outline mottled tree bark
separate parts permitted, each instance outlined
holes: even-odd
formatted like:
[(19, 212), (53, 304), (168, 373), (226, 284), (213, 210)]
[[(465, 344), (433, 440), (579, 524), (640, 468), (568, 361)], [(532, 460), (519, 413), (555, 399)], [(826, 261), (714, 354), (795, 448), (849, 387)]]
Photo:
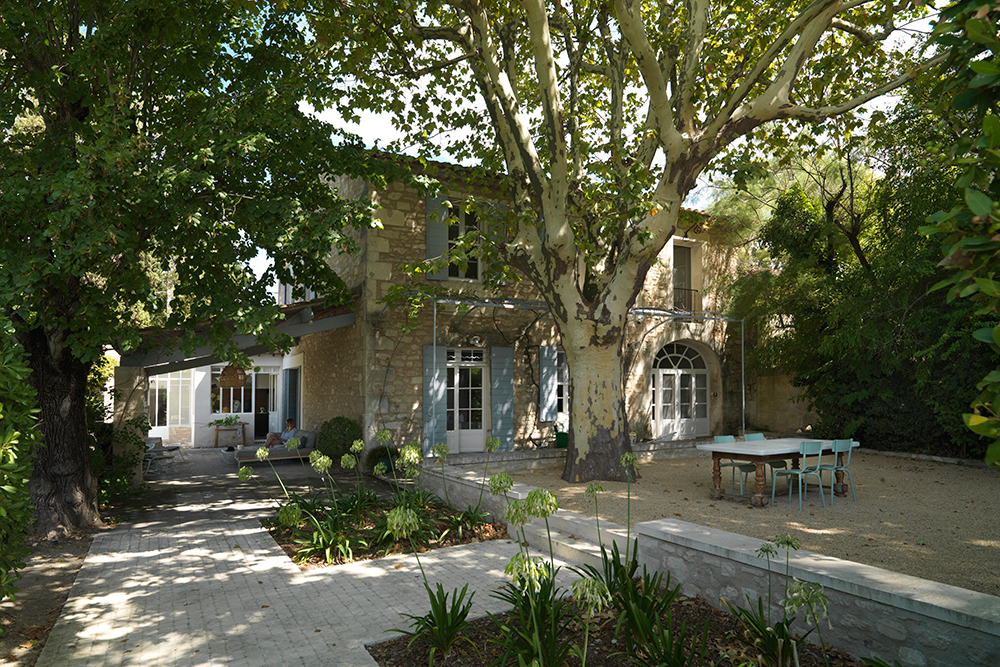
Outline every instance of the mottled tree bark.
[(34, 521), (28, 532), (52, 539), (60, 537), (75, 530), (101, 525), (97, 502), (97, 484), (90, 465), (90, 440), (86, 425), (85, 398), (88, 365), (78, 360), (63, 345), (64, 333), (56, 327), (36, 327), (19, 337), (27, 353), (31, 371), (29, 381), (36, 391), (39, 410), (39, 428), (43, 435), (43, 445), (39, 449), (29, 485), (31, 500), (34, 506)]

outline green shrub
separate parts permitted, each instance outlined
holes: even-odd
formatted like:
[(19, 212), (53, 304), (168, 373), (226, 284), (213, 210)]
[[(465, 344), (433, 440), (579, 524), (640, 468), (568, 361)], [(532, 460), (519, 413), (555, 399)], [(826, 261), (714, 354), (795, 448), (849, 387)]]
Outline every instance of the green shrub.
[[(138, 433), (148, 431), (149, 425), (145, 415), (140, 415), (127, 422), (127, 428), (116, 431), (112, 424), (99, 423), (91, 425), (91, 433), (95, 440), (95, 445), (91, 454), (91, 468), (97, 480), (98, 505), (101, 509), (112, 503), (119, 502), (142, 492), (143, 486), (135, 482), (135, 470), (141, 463), (144, 455), (145, 445)], [(120, 439), (121, 453), (114, 454), (114, 438)]]
[(18, 570), (24, 566), (24, 556), (29, 552), (24, 543), (24, 531), (32, 519), (32, 508), (28, 486), (33, 464), (35, 447), (40, 444), (41, 437), (36, 427), (35, 393), (27, 382), (29, 372), (20, 346), (13, 342), (12, 331), (7, 323), (0, 323), (0, 396), (4, 397), (0, 409), (0, 507), (4, 510), (0, 515), (0, 601), (9, 595), (12, 599), (16, 591), (15, 583), (20, 575)]
[(386, 474), (391, 475), (400, 454), (399, 450), (395, 447), (390, 445), (379, 445), (367, 451), (365, 455), (365, 470), (372, 471), (379, 462), (383, 461), (387, 462), (387, 467)]
[(362, 426), (355, 420), (344, 416), (337, 416), (323, 423), (317, 435), (316, 446), (319, 451), (338, 463), (343, 455), (349, 453), (350, 448), (354, 441), (363, 438)]

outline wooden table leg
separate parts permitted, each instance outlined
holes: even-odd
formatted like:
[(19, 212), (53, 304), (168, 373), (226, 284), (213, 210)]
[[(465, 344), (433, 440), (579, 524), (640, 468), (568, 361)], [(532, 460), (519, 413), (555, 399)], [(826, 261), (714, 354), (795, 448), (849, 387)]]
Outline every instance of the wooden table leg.
[(769, 498), (764, 494), (765, 488), (764, 462), (756, 461), (755, 482), (755, 494), (751, 499), (751, 504), (755, 506), (766, 507), (769, 503)]
[(713, 487), (711, 494), (712, 499), (717, 500), (721, 498), (722, 494), (721, 485), (722, 484), (720, 458), (717, 456), (713, 455)]
[[(838, 469), (835, 473), (835, 482), (833, 485), (833, 493), (839, 497), (846, 497), (846, 488), (844, 482), (844, 472)], [(840, 451), (837, 455), (837, 466), (844, 466), (844, 453)]]

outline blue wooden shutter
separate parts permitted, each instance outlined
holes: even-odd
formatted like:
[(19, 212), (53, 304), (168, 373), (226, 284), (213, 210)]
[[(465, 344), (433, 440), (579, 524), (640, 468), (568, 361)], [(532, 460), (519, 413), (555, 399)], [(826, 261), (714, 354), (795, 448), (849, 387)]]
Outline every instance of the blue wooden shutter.
[(540, 377), (539, 400), (539, 421), (548, 422), (556, 421), (558, 417), (557, 406), (558, 356), (557, 348), (548, 346), (540, 346)]
[(296, 368), (283, 369), (283, 397), (282, 408), (284, 415), (280, 420), (281, 430), (284, 430), (284, 423), (286, 419), (294, 419), (297, 428), (303, 429), (304, 425), (301, 423), (299, 411), (300, 385), (300, 368)]
[(431, 447), (437, 443), (447, 443), (447, 348), (442, 346), (423, 346), (423, 435), (422, 448), (424, 456), (429, 455)]
[[(448, 249), (448, 227), (447, 222), (449, 215), (449, 201), (445, 198), (428, 196), (426, 200), (426, 224), (425, 235), (426, 251), (425, 255), (426, 259), (435, 259), (446, 253)], [(444, 280), (448, 279), (448, 271), (446, 266), (443, 270), (427, 275), (428, 279)]]
[(500, 442), (500, 451), (513, 451), (514, 425), (513, 409), (514, 391), (513, 376), (514, 372), (513, 348), (501, 347), (492, 347), (491, 352), (491, 391), (490, 396), (492, 420), (492, 436), (498, 438)]

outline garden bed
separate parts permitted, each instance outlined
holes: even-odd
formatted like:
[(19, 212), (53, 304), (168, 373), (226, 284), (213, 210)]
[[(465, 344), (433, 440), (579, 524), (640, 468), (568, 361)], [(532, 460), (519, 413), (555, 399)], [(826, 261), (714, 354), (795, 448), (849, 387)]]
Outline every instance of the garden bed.
[[(743, 655), (744, 647), (737, 639), (743, 631), (733, 616), (713, 607), (701, 599), (680, 596), (673, 604), (671, 610), (676, 629), (685, 623), (690, 635), (697, 628), (699, 647), (701, 629), (708, 620), (709, 628), (706, 664), (713, 664), (723, 653), (735, 656)], [(475, 645), (476, 651), (466, 642), (459, 642), (446, 664), (452, 667), (480, 667), (491, 664), (503, 656), (504, 647), (494, 641), (500, 634), (496, 622), (487, 617), (471, 621), (464, 635)], [(611, 613), (604, 613), (594, 618), (588, 641), (587, 663), (588, 667), (624, 667), (633, 664), (619, 655), (625, 646), (621, 637), (616, 638), (614, 631), (616, 616)], [(368, 651), (381, 667), (427, 667), (430, 645), (421, 639), (410, 644), (409, 636), (396, 639), (368, 646)], [(799, 648), (799, 663), (801, 667), (823, 667), (827, 665), (818, 646), (807, 644)], [(828, 649), (829, 667), (859, 667), (863, 663), (836, 649)], [(574, 607), (572, 614), (575, 619), (562, 638), (566, 638), (583, 628), (580, 624), (582, 613)], [(743, 663), (727, 659), (721, 663), (723, 667), (733, 667)], [(568, 665), (580, 665), (579, 658), (570, 658)], [(497, 615), (497, 620), (505, 622), (509, 614)], [(508, 664), (517, 665), (516, 657)], [(434, 664), (443, 664), (439, 659)]]

